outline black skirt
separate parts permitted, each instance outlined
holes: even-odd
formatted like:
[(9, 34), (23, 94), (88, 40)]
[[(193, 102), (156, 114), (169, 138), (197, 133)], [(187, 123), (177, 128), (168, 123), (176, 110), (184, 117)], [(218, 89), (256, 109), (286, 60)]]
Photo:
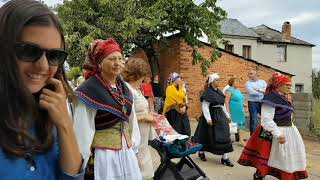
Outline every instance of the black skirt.
[(169, 122), (172, 127), (180, 134), (186, 135), (190, 136), (191, 134), (190, 124), (189, 119), (187, 113), (181, 114), (175, 109), (173, 108), (169, 110), (165, 115)]
[(212, 126), (208, 125), (206, 120), (203, 115), (200, 119), (194, 136), (195, 136), (195, 140), (199, 143), (203, 145), (203, 147), (202, 151), (205, 151), (213, 153), (213, 154), (222, 155), (225, 153), (232, 152), (233, 150), (232, 144), (230, 136), (229, 124), (227, 119), (224, 113), (221, 108), (215, 108), (211, 107), (210, 112), (211, 116), (214, 121)]

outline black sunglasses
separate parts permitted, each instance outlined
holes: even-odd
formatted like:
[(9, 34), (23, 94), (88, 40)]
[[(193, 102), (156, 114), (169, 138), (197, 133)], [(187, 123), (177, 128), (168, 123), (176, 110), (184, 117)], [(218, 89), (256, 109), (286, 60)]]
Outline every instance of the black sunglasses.
[(63, 50), (59, 49), (49, 49), (41, 48), (39, 45), (31, 43), (25, 42), (20, 42), (15, 44), (15, 54), (18, 60), (26, 62), (35, 62), (40, 59), (44, 52), (49, 64), (50, 65), (57, 66), (63, 64), (67, 57), (67, 52)]

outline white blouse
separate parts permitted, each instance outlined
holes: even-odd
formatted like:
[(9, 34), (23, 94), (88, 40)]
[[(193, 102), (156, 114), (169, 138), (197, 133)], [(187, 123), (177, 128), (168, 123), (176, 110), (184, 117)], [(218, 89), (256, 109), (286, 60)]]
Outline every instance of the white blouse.
[[(203, 100), (202, 103), (202, 109), (204, 116), (207, 121), (207, 122), (212, 121), (212, 119), (210, 114), (209, 105), (210, 107), (210, 102), (209, 102), (205, 100)], [(221, 107), (227, 118), (230, 118), (230, 116), (226, 109), (225, 105), (217, 105), (213, 107)]]
[(276, 138), (280, 137), (282, 134), (279, 128), (276, 123), (275, 123), (273, 119), (274, 119), (275, 111), (275, 107), (273, 107), (267, 104), (262, 104), (261, 111), (261, 125), (266, 131), (271, 132), (272, 135)]
[[(75, 107), (74, 114), (74, 127), (81, 153), (83, 157), (85, 165), (88, 161), (91, 153), (91, 147), (95, 132), (95, 118), (97, 111), (97, 110), (87, 105), (78, 98), (77, 97), (74, 103)], [(134, 107), (133, 103), (131, 113), (129, 117), (129, 124), (132, 128), (132, 147), (136, 154), (138, 152), (138, 148), (140, 141), (141, 137), (140, 136), (140, 132)]]

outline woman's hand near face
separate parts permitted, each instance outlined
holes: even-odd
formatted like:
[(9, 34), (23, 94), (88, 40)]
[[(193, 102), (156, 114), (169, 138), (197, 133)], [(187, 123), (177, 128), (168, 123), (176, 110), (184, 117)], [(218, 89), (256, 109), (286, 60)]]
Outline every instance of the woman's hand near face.
[(75, 134), (73, 128), (72, 122), (69, 115), (67, 108), (67, 104), (66, 102), (67, 98), (61, 81), (53, 78), (52, 78), (47, 81), (47, 84), (52, 84), (55, 90), (53, 91), (49, 89), (44, 88), (40, 96), (40, 100), (39, 102), (40, 106), (48, 111), (50, 118), (53, 122), (57, 129), (58, 133), (58, 140), (60, 148), (60, 161), (59, 159), (61, 169), (65, 172), (69, 174), (75, 175), (79, 173), (82, 162), (82, 158), (80, 153), (79, 146), (76, 140)]
[(57, 128), (64, 127), (66, 127), (72, 125), (71, 122), (69, 114), (67, 109), (67, 105), (66, 100), (67, 98), (61, 81), (54, 78), (50, 78), (47, 83), (53, 85), (55, 89), (54, 91), (49, 89), (44, 88), (40, 96), (40, 100), (39, 102), (40, 106), (48, 111), (50, 118), (53, 122)]

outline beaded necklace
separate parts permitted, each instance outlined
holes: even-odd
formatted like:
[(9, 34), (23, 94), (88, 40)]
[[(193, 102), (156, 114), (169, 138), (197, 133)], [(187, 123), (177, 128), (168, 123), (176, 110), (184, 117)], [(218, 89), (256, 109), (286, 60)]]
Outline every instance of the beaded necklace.
[(99, 73), (96, 75), (99, 80), (100, 80), (110, 93), (114, 99), (115, 99), (117, 103), (121, 105), (122, 109), (122, 111), (125, 115), (127, 112), (127, 108), (125, 106), (125, 101), (123, 92), (123, 88), (121, 83), (119, 77), (116, 78), (116, 88), (118, 92), (115, 91), (114, 88), (112, 88), (109, 82), (105, 79), (104, 78), (101, 73)]

